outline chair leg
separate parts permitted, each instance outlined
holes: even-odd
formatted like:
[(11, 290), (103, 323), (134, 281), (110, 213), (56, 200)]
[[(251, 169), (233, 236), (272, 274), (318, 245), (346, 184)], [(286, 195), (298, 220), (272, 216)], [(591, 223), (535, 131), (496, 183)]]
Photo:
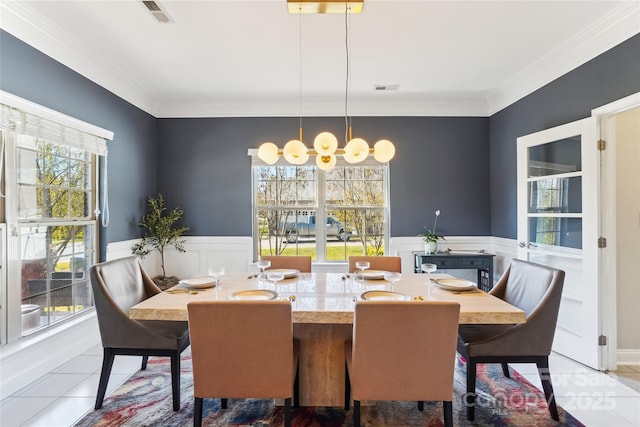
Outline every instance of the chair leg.
[(471, 357), (467, 357), (467, 391), (466, 395), (467, 417), (468, 421), (473, 421), (475, 418), (475, 399), (476, 377), (476, 362)]
[(444, 422), (444, 426), (447, 427), (453, 427), (453, 416), (452, 405), (452, 401), (443, 401)]
[(501, 362), (502, 368), (503, 373), (506, 378), (510, 378), (510, 373), (508, 365), (508, 363), (504, 362), (502, 364)]
[(423, 411), (424, 409), (424, 401), (419, 401), (418, 400), (417, 405), (419, 411)]
[(142, 360), (141, 369), (142, 370), (146, 370), (149, 356), (143, 356)]
[(97, 410), (101, 408), (103, 403), (110, 374), (114, 360), (115, 356), (114, 352), (109, 348), (103, 348), (103, 360), (97, 395), (94, 409), (95, 408)]
[(293, 399), (293, 404), (295, 408), (299, 408), (299, 398), (300, 392), (299, 387), (300, 389), (299, 380), (299, 365), (296, 369), (294, 382)]
[(537, 358), (536, 363), (538, 371), (542, 384), (545, 395), (548, 405), (551, 416), (555, 421), (559, 421), (559, 417), (558, 413), (553, 389), (551, 379), (548, 363), (548, 356)]
[(221, 398), (221, 409), (227, 409), (228, 403), (228, 399), (224, 398)]
[(345, 393), (344, 408), (347, 412), (350, 408), (351, 391), (351, 387), (348, 369), (346, 365), (345, 363)]
[(354, 399), (353, 423), (354, 427), (360, 427), (360, 401)]
[(194, 398), (194, 414), (193, 423), (194, 427), (201, 427), (202, 423), (203, 409), (203, 398), (195, 397)]
[(291, 425), (291, 398), (286, 398), (284, 401), (284, 423), (285, 427), (290, 427)]
[(180, 409), (180, 352), (176, 351), (171, 357), (171, 371), (172, 385), (173, 407), (173, 411), (179, 411)]

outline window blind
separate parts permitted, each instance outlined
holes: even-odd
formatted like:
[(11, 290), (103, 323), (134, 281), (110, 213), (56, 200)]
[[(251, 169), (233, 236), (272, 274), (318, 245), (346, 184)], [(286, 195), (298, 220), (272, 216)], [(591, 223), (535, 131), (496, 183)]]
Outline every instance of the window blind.
[[(113, 132), (103, 129), (24, 99), (4, 91), (0, 91), (0, 130), (13, 132), (17, 135), (25, 135), (64, 145), (104, 157), (102, 212), (99, 208), (99, 197), (96, 197), (96, 207), (95, 212), (97, 216), (102, 213), (102, 226), (107, 228), (109, 221), (107, 167), (107, 140), (113, 140)], [(4, 163), (0, 161), (0, 168)], [(0, 177), (4, 172), (0, 170)]]

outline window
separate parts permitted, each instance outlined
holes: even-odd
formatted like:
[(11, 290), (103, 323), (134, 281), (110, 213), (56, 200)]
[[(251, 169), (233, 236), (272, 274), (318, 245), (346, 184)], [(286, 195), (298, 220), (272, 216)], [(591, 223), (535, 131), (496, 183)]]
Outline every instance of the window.
[(345, 261), (352, 255), (383, 255), (388, 237), (388, 165), (368, 164), (350, 165), (343, 162), (327, 173), (311, 165), (295, 166), (286, 164), (264, 165), (254, 158), (253, 174), (254, 194), (254, 242), (256, 258), (260, 255), (311, 255), (315, 261)]
[[(113, 137), (112, 133), (50, 110), (2, 91), (3, 102), (0, 106), (0, 136), (2, 140), (2, 159), (0, 172), (6, 192), (3, 214), (7, 225), (7, 283), (2, 283), (0, 315), (8, 321), (2, 323), (2, 343), (10, 342), (70, 318), (93, 307), (89, 273), (89, 267), (97, 261), (98, 201), (97, 189), (98, 155), (104, 156), (106, 169), (106, 140)], [(103, 202), (106, 207), (106, 195)]]
[(84, 151), (29, 136), (19, 135), (16, 150), (17, 216), (19, 227), (21, 262), (21, 305), (28, 314), (24, 316), (31, 321), (22, 322), (24, 334), (66, 318), (93, 306), (89, 280), (88, 267), (94, 263), (95, 247), (95, 222), (92, 217), (91, 207), (95, 198), (93, 187), (94, 175), (93, 155)]

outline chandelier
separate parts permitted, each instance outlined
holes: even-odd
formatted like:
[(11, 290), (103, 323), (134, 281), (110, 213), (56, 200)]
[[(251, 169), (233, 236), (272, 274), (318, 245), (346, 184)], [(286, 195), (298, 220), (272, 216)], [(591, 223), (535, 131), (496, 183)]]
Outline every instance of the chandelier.
[(270, 165), (275, 164), (281, 156), (289, 163), (295, 165), (302, 165), (308, 162), (309, 158), (314, 155), (317, 167), (327, 171), (332, 169), (336, 164), (337, 156), (341, 154), (346, 162), (353, 164), (362, 162), (371, 154), (377, 162), (386, 163), (395, 156), (395, 147), (391, 141), (384, 139), (377, 141), (372, 149), (363, 138), (352, 138), (352, 131), (348, 115), (348, 102), (350, 73), (349, 66), (349, 36), (348, 13), (358, 13), (362, 10), (363, 0), (357, 1), (325, 1), (321, 2), (288, 0), (289, 13), (344, 13), (345, 19), (346, 82), (345, 95), (345, 148), (338, 148), (338, 138), (330, 132), (325, 131), (318, 134), (314, 140), (313, 149), (309, 149), (302, 141), (302, 121), (300, 117), (299, 139), (290, 141), (285, 144), (282, 150), (273, 142), (264, 142), (258, 149), (258, 157), (264, 162)]

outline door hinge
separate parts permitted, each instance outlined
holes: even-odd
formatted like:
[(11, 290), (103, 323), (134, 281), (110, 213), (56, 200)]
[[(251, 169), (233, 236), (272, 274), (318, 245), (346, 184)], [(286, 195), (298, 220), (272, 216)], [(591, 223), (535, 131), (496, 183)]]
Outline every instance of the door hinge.
[(598, 248), (606, 248), (607, 246), (607, 242), (606, 238), (602, 237), (598, 238)]
[(607, 340), (606, 336), (602, 335), (601, 334), (598, 338), (598, 345), (601, 346), (606, 346), (607, 344)]
[(604, 151), (606, 148), (606, 140), (603, 140), (601, 139), (597, 141), (597, 147), (598, 151)]

